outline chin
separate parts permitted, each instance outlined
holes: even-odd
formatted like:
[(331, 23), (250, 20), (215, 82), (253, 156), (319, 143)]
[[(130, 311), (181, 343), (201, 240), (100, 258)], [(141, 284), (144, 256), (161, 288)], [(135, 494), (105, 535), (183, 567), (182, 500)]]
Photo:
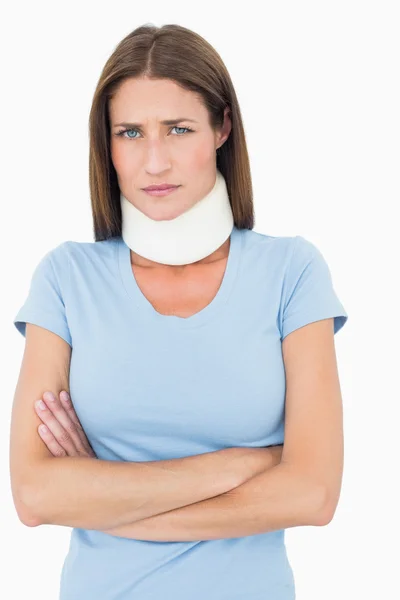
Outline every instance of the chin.
[(161, 209), (159, 206), (152, 211), (143, 211), (149, 218), (155, 221), (168, 221), (174, 219), (184, 213), (184, 209), (178, 207), (176, 208), (166, 206)]

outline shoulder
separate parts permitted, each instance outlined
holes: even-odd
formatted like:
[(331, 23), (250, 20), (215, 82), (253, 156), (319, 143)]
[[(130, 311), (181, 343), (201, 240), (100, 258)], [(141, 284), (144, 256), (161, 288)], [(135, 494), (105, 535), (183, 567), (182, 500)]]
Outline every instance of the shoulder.
[(315, 258), (319, 258), (323, 255), (315, 243), (301, 235), (285, 236), (276, 236), (247, 229), (241, 230), (243, 241), (243, 245), (248, 249), (266, 250), (284, 258), (290, 263), (294, 260), (301, 261), (307, 261)]
[(62, 253), (63, 252), (67, 254), (70, 258), (74, 256), (91, 257), (100, 256), (106, 256), (113, 253), (121, 239), (119, 236), (105, 240), (90, 242), (66, 241), (59, 245), (55, 250)]
[(71, 277), (78, 277), (78, 280), (89, 279), (97, 273), (103, 273), (107, 271), (107, 267), (112, 270), (116, 255), (116, 250), (118, 242), (121, 238), (111, 238), (108, 240), (93, 242), (81, 242), (69, 240), (65, 241), (50, 249), (43, 255), (36, 265), (33, 274), (33, 280), (45, 280), (52, 281), (63, 291), (67, 290), (71, 282)]
[(84, 242), (68, 240), (63, 242), (48, 252), (45, 256), (57, 267), (65, 267), (69, 268), (73, 265), (75, 266), (79, 265), (82, 266), (109, 259), (114, 259), (117, 246), (121, 239), (119, 236), (105, 240), (90, 242)]
[(241, 230), (242, 238), (243, 260), (245, 264), (246, 272), (260, 273), (266, 273), (269, 287), (276, 284), (281, 291), (282, 299), (291, 297), (293, 291), (308, 284), (311, 288), (311, 284), (328, 287), (332, 284), (330, 267), (320, 249), (313, 241), (299, 234), (290, 236), (276, 236), (257, 232), (253, 230)]
[(268, 260), (273, 260), (275, 264), (279, 264), (282, 270), (285, 271), (293, 266), (293, 262), (303, 263), (308, 261), (314, 256), (319, 254), (319, 250), (315, 244), (301, 235), (285, 236), (277, 236), (259, 232), (248, 229), (241, 230), (243, 245), (243, 250), (254, 257), (259, 255)]

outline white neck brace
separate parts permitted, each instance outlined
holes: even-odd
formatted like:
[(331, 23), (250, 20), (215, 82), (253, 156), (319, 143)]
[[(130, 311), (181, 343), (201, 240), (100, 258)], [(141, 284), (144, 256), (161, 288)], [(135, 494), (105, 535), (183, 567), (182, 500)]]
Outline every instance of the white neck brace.
[(186, 212), (171, 220), (157, 221), (151, 219), (140, 211), (120, 193), (122, 220), (122, 237), (127, 246), (136, 253), (150, 260), (169, 265), (180, 265), (189, 264), (200, 260), (211, 254), (227, 240), (231, 233), (234, 225), (234, 221), (225, 180), (221, 173), (217, 168), (215, 185), (211, 191)]

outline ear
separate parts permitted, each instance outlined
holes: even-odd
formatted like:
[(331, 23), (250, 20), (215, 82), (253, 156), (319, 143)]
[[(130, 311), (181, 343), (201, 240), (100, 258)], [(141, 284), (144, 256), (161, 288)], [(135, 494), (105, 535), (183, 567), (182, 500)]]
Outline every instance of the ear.
[(224, 144), (227, 138), (228, 138), (232, 128), (232, 124), (230, 116), (230, 110), (228, 106), (224, 108), (224, 121), (218, 135), (217, 148), (218, 149)]

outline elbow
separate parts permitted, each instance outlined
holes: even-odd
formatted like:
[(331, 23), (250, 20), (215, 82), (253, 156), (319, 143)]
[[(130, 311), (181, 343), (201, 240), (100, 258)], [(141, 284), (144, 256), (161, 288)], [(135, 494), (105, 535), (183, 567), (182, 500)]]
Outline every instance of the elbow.
[(295, 494), (297, 498), (296, 510), (298, 515), (300, 515), (298, 524), (309, 526), (327, 526), (332, 520), (335, 513), (338, 498), (338, 494), (335, 495), (332, 491), (332, 487), (325, 482), (319, 480), (307, 470), (294, 466), (285, 463), (285, 466), (289, 471), (295, 482), (294, 486)]
[(316, 506), (311, 519), (311, 524), (317, 526), (325, 526), (329, 524), (332, 520), (334, 516), (336, 507), (334, 507), (332, 501), (331, 501), (329, 492), (324, 488), (320, 492), (320, 499)]
[(14, 503), (18, 517), (21, 523), (28, 527), (36, 527), (42, 524), (41, 520), (38, 516), (37, 504), (34, 499), (37, 496), (31, 488), (26, 486), (22, 486), (15, 492), (13, 492)]
[[(48, 524), (47, 518), (47, 514), (49, 502), (46, 501), (53, 478), (52, 473), (48, 471), (47, 460), (42, 460), (29, 465), (29, 468), (19, 472), (11, 471), (11, 486), (14, 503), (19, 520), (27, 527), (36, 527), (43, 524)], [(50, 505), (54, 505), (54, 499), (52, 499)]]
[(21, 517), (20, 520), (25, 526), (30, 527), (36, 527), (42, 524), (40, 521), (32, 517), (28, 516), (28, 517), (22, 519)]

